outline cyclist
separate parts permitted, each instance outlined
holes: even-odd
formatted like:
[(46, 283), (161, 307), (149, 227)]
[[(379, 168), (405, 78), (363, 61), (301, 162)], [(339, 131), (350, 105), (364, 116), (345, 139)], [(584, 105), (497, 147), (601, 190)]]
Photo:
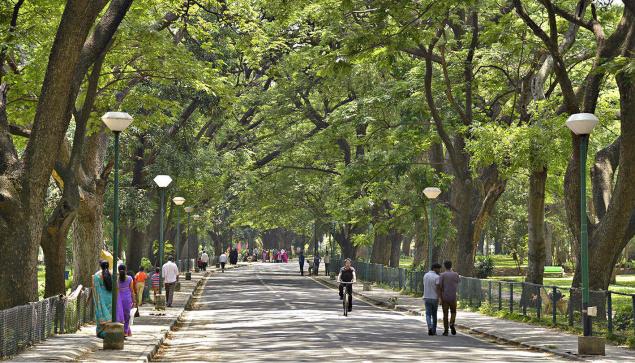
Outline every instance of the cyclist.
[[(356, 277), (355, 270), (352, 266), (352, 261), (348, 257), (344, 262), (344, 267), (341, 268), (339, 274), (337, 278), (337, 282), (339, 283), (339, 292), (340, 300), (343, 300), (344, 296), (344, 286), (346, 286), (347, 291), (351, 298), (349, 302), (348, 309), (349, 312), (352, 311), (352, 293), (353, 295), (352, 287), (352, 283), (356, 283)], [(343, 284), (340, 282), (345, 282), (348, 284)]]

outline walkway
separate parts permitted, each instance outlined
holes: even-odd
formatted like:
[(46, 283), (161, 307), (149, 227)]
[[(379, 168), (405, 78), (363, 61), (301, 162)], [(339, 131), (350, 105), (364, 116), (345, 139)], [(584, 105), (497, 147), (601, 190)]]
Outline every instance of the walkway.
[(154, 360), (162, 361), (297, 362), (344, 361), (360, 362), (383, 361), (410, 362), (433, 361), (538, 361), (560, 359), (549, 354), (531, 351), (516, 347), (503, 346), (468, 335), (428, 337), (424, 321), (420, 318), (376, 307), (356, 299), (354, 310), (347, 318), (341, 315), (341, 304), (336, 292), (306, 277), (300, 277), (296, 271), (296, 263), (285, 264), (255, 264), (247, 268), (214, 275), (208, 279), (204, 291), (194, 301), (194, 310), (185, 312), (182, 321), (170, 335)]

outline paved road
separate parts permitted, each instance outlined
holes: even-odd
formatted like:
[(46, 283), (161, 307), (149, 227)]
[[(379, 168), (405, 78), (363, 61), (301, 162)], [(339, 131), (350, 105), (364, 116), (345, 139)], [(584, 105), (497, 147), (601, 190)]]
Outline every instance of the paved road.
[(165, 343), (156, 357), (156, 361), (265, 362), (306, 362), (335, 361), (368, 362), (476, 361), (521, 362), (558, 359), (547, 354), (494, 344), (468, 335), (428, 337), (424, 319), (405, 315), (375, 307), (358, 300), (354, 301), (354, 311), (343, 318), (337, 292), (296, 273), (296, 264), (285, 264), (255, 264), (249, 267), (214, 275), (209, 279), (203, 292), (195, 301), (194, 310), (186, 312), (184, 321)]

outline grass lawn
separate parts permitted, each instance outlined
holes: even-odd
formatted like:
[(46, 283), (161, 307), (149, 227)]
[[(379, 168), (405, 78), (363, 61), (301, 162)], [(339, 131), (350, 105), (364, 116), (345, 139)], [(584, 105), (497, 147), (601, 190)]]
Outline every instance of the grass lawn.
[[(517, 268), (516, 262), (513, 259), (510, 255), (490, 255), (494, 263), (494, 267), (497, 268)], [(521, 268), (523, 267), (527, 267), (527, 263), (525, 260), (523, 264), (521, 264)]]

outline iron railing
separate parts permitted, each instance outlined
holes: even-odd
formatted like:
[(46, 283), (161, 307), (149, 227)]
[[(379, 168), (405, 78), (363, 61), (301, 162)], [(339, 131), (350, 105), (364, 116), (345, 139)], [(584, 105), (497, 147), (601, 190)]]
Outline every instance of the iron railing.
[(42, 341), (55, 334), (75, 333), (82, 325), (94, 321), (94, 309), (89, 288), (83, 288), (79, 286), (72, 294), (52, 297), (24, 305), (18, 306), (0, 311), (0, 358), (16, 355), (28, 347)]

